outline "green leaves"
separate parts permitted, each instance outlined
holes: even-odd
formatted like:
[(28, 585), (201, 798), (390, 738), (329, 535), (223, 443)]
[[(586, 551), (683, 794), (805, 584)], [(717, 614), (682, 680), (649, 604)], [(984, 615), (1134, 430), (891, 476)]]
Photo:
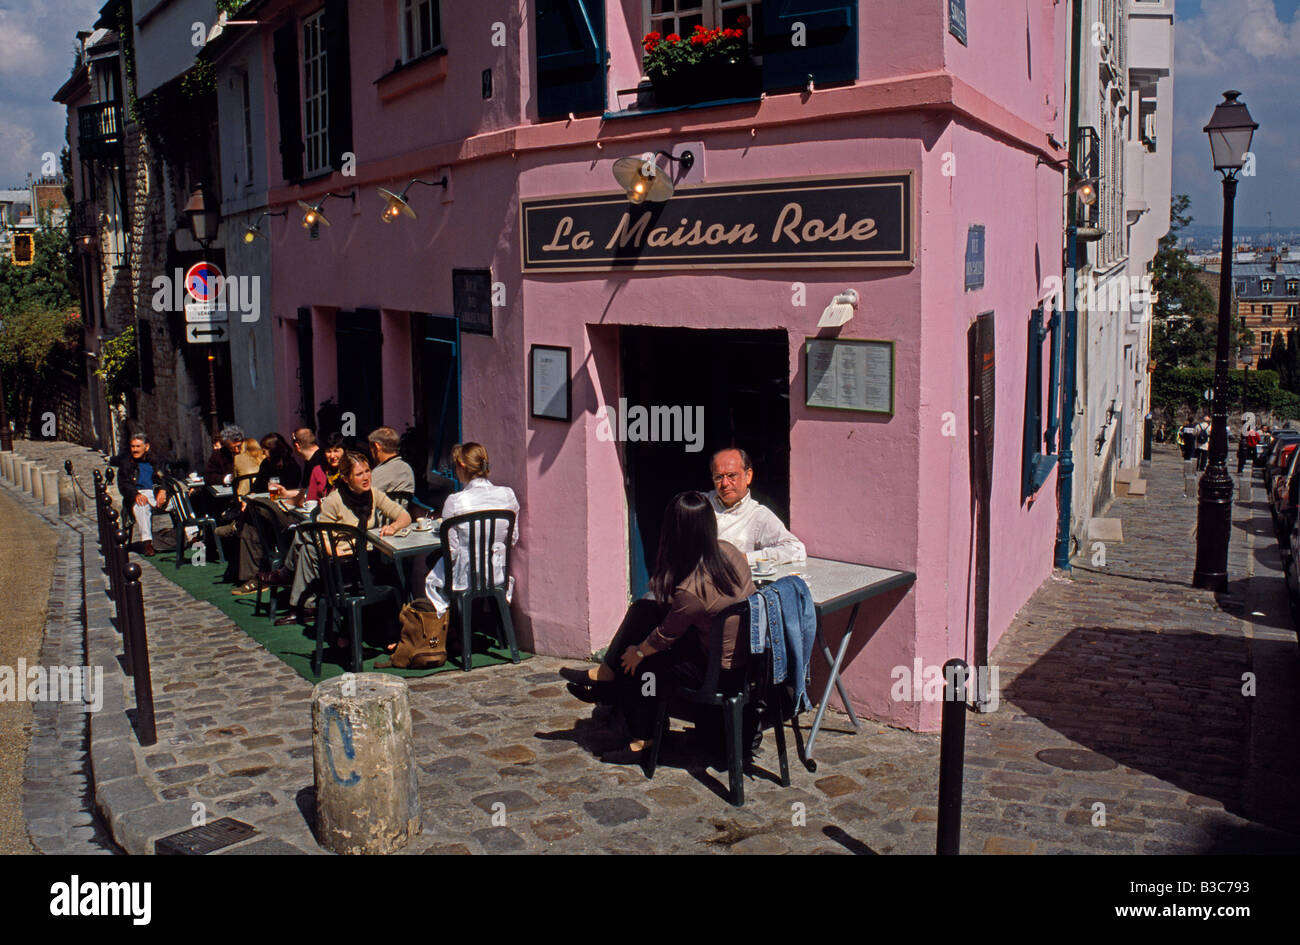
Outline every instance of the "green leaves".
[(138, 360), (134, 326), (129, 326), (117, 335), (103, 340), (100, 346), (99, 368), (95, 374), (105, 382), (105, 392), (108, 403), (113, 406), (123, 403), (126, 393), (138, 387)]

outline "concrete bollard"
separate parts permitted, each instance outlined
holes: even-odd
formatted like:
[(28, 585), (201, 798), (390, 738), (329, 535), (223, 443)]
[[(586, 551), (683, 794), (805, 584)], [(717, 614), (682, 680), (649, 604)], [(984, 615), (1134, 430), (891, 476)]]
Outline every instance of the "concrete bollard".
[(376, 673), (348, 674), (316, 684), (312, 694), (312, 715), (317, 841), (335, 854), (388, 853), (404, 847), (420, 830), (420, 813), (407, 687), (402, 678)]
[(20, 476), (18, 482), (23, 492), (30, 493), (31, 487), (31, 473), (34, 463), (28, 460), (20, 460)]
[(38, 465), (34, 465), (32, 470), (31, 481), (31, 486), (29, 493), (36, 502), (43, 503), (43, 476), (44, 468)]
[(12, 482), (12, 468), (13, 454), (10, 452), (0, 452), (0, 474)]
[(48, 507), (59, 507), (59, 474), (56, 470), (42, 469), (41, 474), (43, 504)]
[(74, 491), (75, 487), (72, 482), (70, 477), (59, 479), (57, 502), (60, 517), (66, 517), (72, 515), (77, 509), (77, 498)]

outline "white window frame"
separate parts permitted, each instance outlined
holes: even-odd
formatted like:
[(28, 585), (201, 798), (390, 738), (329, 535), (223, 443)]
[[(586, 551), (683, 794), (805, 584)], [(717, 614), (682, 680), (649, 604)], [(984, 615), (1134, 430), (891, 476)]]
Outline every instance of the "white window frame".
[(722, 25), (725, 11), (742, 7), (750, 17), (751, 24), (747, 31), (751, 46), (755, 44), (756, 38), (753, 34), (753, 18), (752, 8), (762, 6), (761, 0), (676, 0), (674, 6), (684, 7), (671, 13), (655, 14), (652, 9), (654, 0), (643, 0), (643, 23), (645, 27), (643, 34), (658, 31), (665, 37), (674, 32), (684, 37), (688, 36), (690, 31), (683, 32), (679, 24), (683, 16), (702, 16), (702, 26), (711, 29)]
[(1273, 279), (1265, 279), (1261, 281), (1261, 292), (1264, 294), (1271, 294), (1273, 290)]
[[(438, 0), (399, 0), (398, 9), (401, 50), (401, 62), (406, 63), (425, 56), (441, 45), (441, 36), (434, 36), (433, 25), (438, 18), (432, 14), (437, 8)], [(423, 35), (424, 30), (416, 25), (420, 11), (426, 8), (431, 10), (427, 35)], [(413, 35), (417, 30), (422, 34), (417, 37)], [(439, 21), (439, 34), (441, 25)]]
[(330, 168), (328, 116), (329, 93), (326, 51), (324, 47), (323, 17), (324, 7), (301, 21), (302, 47), (302, 70), (304, 150), (304, 174), (311, 175)]

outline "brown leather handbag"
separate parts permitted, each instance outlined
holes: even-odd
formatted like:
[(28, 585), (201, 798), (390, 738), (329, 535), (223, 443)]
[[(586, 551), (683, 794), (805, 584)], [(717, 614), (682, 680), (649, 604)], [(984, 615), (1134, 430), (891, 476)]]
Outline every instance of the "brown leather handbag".
[(401, 638), (391, 657), (390, 666), (397, 668), (422, 669), (441, 667), (447, 660), (447, 633), (450, 613), (444, 613), (440, 618), (432, 603), (426, 600), (417, 600), (404, 606), (399, 615)]

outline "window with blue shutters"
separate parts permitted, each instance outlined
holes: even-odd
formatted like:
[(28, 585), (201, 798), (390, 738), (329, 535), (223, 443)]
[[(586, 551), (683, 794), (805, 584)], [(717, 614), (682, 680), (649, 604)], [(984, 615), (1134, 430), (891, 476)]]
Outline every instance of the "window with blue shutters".
[[(1044, 309), (1038, 308), (1033, 311), (1029, 320), (1026, 371), (1026, 390), (1022, 468), (1022, 499), (1027, 499), (1041, 488), (1056, 463), (1055, 446), (1059, 425), (1056, 406), (1060, 342), (1059, 335), (1060, 313), (1053, 313), (1047, 326), (1044, 325)], [(1044, 425), (1044, 401), (1043, 378), (1044, 344), (1050, 333), (1049, 376), (1047, 387), (1047, 417)]]
[(762, 58), (764, 91), (778, 91), (804, 88), (810, 80), (818, 85), (856, 81), (858, 72), (857, 3), (839, 0), (764, 0)]
[(536, 0), (536, 40), (537, 94), (539, 117), (543, 120), (566, 117), (571, 113), (603, 112), (606, 106), (606, 50), (604, 0)]

